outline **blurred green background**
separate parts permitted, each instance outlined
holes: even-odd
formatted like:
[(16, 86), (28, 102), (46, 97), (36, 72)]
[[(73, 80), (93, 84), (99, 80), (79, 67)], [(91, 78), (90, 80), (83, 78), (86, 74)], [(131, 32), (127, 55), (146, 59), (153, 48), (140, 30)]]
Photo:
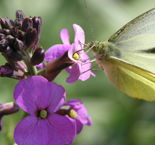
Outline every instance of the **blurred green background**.
[[(67, 99), (73, 98), (77, 98), (82, 100), (87, 108), (93, 123), (91, 127), (84, 126), (83, 131), (77, 136), (73, 145), (155, 145), (155, 102), (149, 102), (129, 97), (114, 87), (108, 80), (104, 72), (100, 71), (94, 71), (97, 77), (92, 77), (88, 80), (84, 82), (80, 81), (80, 80), (73, 84), (69, 84), (65, 83), (66, 79), (68, 76), (67, 72), (63, 71), (54, 81), (64, 86), (67, 93)], [(46, 49), (53, 45), (62, 43), (60, 37), (60, 32), (63, 27), (69, 30), (71, 44), (74, 39), (74, 33), (72, 25), (75, 23), (80, 25), (84, 29), (86, 37), (86, 43), (93, 39), (92, 34), (87, 17), (83, 0), (0, 0), (0, 17), (7, 17), (14, 20), (15, 16), (15, 11), (19, 9), (24, 11), (26, 17), (31, 16), (41, 16), (43, 21), (40, 42), (39, 40), (39, 45)], [(100, 41), (104, 41), (110, 37), (115, 32), (126, 23), (142, 13), (154, 7), (155, 5), (155, 1), (153, 0), (86, 0), (87, 5), (96, 40)], [(2, 121), (3, 125), (3, 129), (0, 133), (0, 145), (13, 145), (13, 132), (16, 125), (20, 120), (23, 113), (21, 109), (18, 113), (3, 117)], [(6, 103), (14, 100), (13, 97), (13, 91), (15, 86), (18, 81), (16, 80), (5, 78), (0, 78), (0, 103)], [(5, 61), (1, 55), (0, 60), (1, 65), (5, 63)], [(91, 52), (89, 56), (92, 56)]]

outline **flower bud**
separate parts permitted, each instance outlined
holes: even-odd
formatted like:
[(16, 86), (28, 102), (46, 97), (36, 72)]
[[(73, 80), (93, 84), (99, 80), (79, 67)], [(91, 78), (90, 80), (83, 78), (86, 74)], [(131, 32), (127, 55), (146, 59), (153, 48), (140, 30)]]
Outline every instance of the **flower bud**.
[(23, 21), (25, 17), (23, 12), (21, 10), (17, 10), (16, 13), (16, 18), (22, 20)]
[(43, 48), (42, 47), (38, 47), (34, 52), (33, 55), (30, 60), (31, 65), (37, 65), (41, 63), (44, 59), (45, 54)]
[(46, 79), (47, 77), (48, 81), (52, 81), (62, 70), (72, 65), (73, 64), (75, 63), (73, 61), (69, 59), (68, 55), (68, 51), (66, 51), (64, 55), (54, 60), (53, 60), (46, 64), (46, 72), (43, 74), (42, 74)]
[(6, 65), (0, 66), (0, 76), (2, 77), (7, 76), (11, 76), (12, 75), (14, 70), (13, 71), (13, 67), (8, 64), (4, 64)]
[(14, 113), (18, 111), (19, 109), (19, 107), (13, 102), (9, 102), (11, 103), (8, 103), (1, 105), (0, 110), (0, 115), (6, 115)]
[(26, 34), (25, 39), (26, 37), (25, 43), (27, 48), (31, 47), (34, 43), (35, 43), (36, 39), (37, 32), (35, 28), (28, 28), (26, 32)]
[(19, 109), (19, 108), (15, 103), (11, 102), (10, 103), (2, 104), (0, 104), (0, 132), (2, 128), (2, 124), (1, 120), (4, 115), (7, 115), (15, 113), (20, 110)]
[(9, 44), (8, 40), (4, 39), (3, 38), (0, 42), (0, 52), (5, 52)]
[(5, 39), (9, 41), (9, 46), (12, 48), (14, 45), (16, 39), (14, 37), (10, 35), (8, 35)]
[(22, 41), (25, 41), (25, 32), (23, 32), (23, 31), (18, 29), (17, 32), (17, 38)]
[(17, 18), (17, 19), (14, 20), (15, 26), (16, 27), (17, 27), (21, 28), (22, 24), (22, 20)]
[(16, 38), (16, 40), (14, 44), (14, 49), (17, 51), (21, 51), (25, 48), (25, 44), (20, 40)]
[(14, 22), (11, 20), (7, 18), (5, 18), (5, 27), (8, 29), (10, 29), (14, 26)]
[(26, 32), (28, 28), (33, 27), (33, 22), (31, 18), (25, 18), (23, 21), (22, 25), (22, 29), (25, 33)]
[(5, 35), (2, 33), (4, 32), (1, 28), (0, 31), (0, 41), (5, 38)]
[(41, 17), (36, 18), (38, 17), (34, 17), (32, 18), (33, 24), (33, 28), (36, 28), (37, 34), (37, 38), (35, 44), (37, 44), (39, 40), (40, 36), (41, 28), (42, 24), (42, 20)]
[(16, 71), (14, 67), (7, 63), (5, 65), (1, 66), (0, 67), (0, 75), (1, 77), (5, 77), (17, 79), (23, 79), (25, 75), (24, 72), (18, 69)]
[(23, 56), (18, 52), (12, 49), (8, 46), (7, 49), (8, 50), (4, 53), (2, 53), (3, 55), (10, 64), (12, 64), (17, 61), (21, 61), (23, 58)]

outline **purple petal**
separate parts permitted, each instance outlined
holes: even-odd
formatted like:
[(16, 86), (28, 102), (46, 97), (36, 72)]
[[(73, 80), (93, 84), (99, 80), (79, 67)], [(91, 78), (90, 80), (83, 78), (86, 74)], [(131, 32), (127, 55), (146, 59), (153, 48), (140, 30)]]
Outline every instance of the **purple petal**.
[(91, 126), (92, 125), (92, 121), (90, 117), (88, 116), (87, 120), (88, 120), (86, 124), (86, 125)]
[(70, 45), (69, 38), (68, 30), (66, 29), (62, 29), (60, 33), (61, 41), (62, 39), (63, 44), (68, 45)]
[(0, 132), (2, 128), (2, 116), (0, 116)]
[(63, 105), (65, 101), (66, 97), (66, 93), (64, 88), (60, 85), (58, 85), (54, 82), (52, 82), (51, 85), (51, 93), (49, 102), (48, 107), (48, 112), (53, 113), (60, 109)]
[(76, 126), (77, 130), (76, 133), (78, 134), (82, 131), (83, 127), (83, 125), (80, 121), (76, 119)]
[(58, 44), (56, 45), (55, 45), (51, 47), (45, 52), (45, 56), (44, 60), (46, 61), (50, 61), (59, 57), (63, 56), (65, 52), (69, 50), (71, 47), (71, 45), (68, 45)]
[(77, 117), (82, 124), (85, 124), (90, 126), (92, 123), (91, 119), (88, 115), (87, 109), (86, 108), (81, 100), (77, 99), (71, 99), (67, 101), (64, 105), (65, 106), (70, 106), (70, 109), (74, 109), (77, 113)]
[(1, 105), (0, 103), (0, 110), (3, 106), (2, 103)]
[(77, 99), (72, 99), (68, 100), (65, 104), (72, 106), (79, 105), (79, 104), (83, 104), (83, 102), (81, 100)]
[(89, 69), (91, 68), (91, 64), (88, 56), (84, 51), (83, 55), (83, 59), (82, 60), (84, 61), (82, 65), (81, 66), (81, 71), (80, 69), (81, 73), (84, 72), (84, 73), (79, 76), (79, 79), (83, 81), (87, 80), (90, 76), (91, 75), (95, 77), (95, 73), (94, 75)]
[(80, 108), (84, 105), (82, 101), (78, 99), (71, 99), (67, 101), (64, 105), (65, 106), (69, 106), (75, 110), (79, 109)]
[(88, 115), (88, 114), (87, 110), (85, 106), (82, 106), (80, 109), (76, 110), (77, 114), (78, 114), (77, 118), (79, 119), (82, 124), (86, 124), (91, 125), (91, 119)]
[(28, 116), (19, 122), (16, 127), (14, 132), (14, 136), (15, 142), (19, 145), (45, 145), (49, 144), (50, 136), (49, 131), (50, 133), (49, 128), (50, 125), (47, 119), (37, 119), (36, 115), (34, 114), (35, 115)]
[(53, 145), (62, 145), (66, 144), (70, 143), (69, 144), (73, 143), (74, 139), (75, 139), (76, 131), (75, 125), (74, 122), (69, 119), (65, 116), (61, 116), (56, 114), (51, 114), (53, 115), (49, 115), (48, 119), (50, 123), (49, 129), (50, 133), (49, 133), (51, 137), (50, 138), (50, 144)]
[[(76, 69), (77, 72), (74, 71), (76, 70), (72, 70), (73, 68), (69, 70), (68, 68), (65, 70), (69, 71), (67, 72), (71, 74), (71, 71), (73, 73), (76, 73), (77, 76), (78, 74), (78, 78), (77, 78), (73, 81), (68, 81), (70, 82), (66, 81), (69, 83), (73, 83), (77, 80), (79, 79), (83, 81), (87, 80), (90, 76), (91, 75), (95, 76), (95, 74), (94, 74), (89, 70), (91, 67), (91, 65), (90, 60), (87, 54), (82, 50), (78, 52), (78, 56), (79, 54), (81, 58), (80, 60), (75, 60), (73, 57), (74, 52), (76, 51), (75, 45), (74, 42), (68, 52), (68, 57), (73, 61), (78, 64), (75, 65), (78, 65)], [(72, 74), (73, 75), (75, 74)]]
[(76, 52), (75, 45), (74, 43), (73, 43), (68, 51), (68, 56), (71, 60), (75, 62), (75, 63), (78, 62), (78, 61), (73, 58), (73, 54)]
[(81, 46), (85, 43), (85, 35), (83, 30), (79, 25), (75, 24), (73, 24), (73, 26), (75, 33), (74, 43), (76, 48), (76, 50), (79, 50), (84, 47)]
[(14, 98), (19, 107), (23, 109), (25, 112), (30, 113), (28, 114), (35, 113), (39, 108), (39, 110), (44, 109), (47, 107), (49, 99), (50, 99), (51, 89), (51, 85), (44, 77), (38, 76), (33, 76), (26, 79), (21, 80), (16, 86), (14, 92)]
[(70, 69), (68, 68), (66, 69), (69, 74), (70, 72), (70, 76), (67, 78), (66, 82), (69, 83), (73, 83), (77, 81), (79, 77), (80, 72), (79, 67), (79, 66), (80, 65), (77, 64), (73, 65), (74, 66)]
[(41, 63), (37, 65), (36, 66), (37, 69), (41, 69), (45, 68), (45, 64), (43, 63)]

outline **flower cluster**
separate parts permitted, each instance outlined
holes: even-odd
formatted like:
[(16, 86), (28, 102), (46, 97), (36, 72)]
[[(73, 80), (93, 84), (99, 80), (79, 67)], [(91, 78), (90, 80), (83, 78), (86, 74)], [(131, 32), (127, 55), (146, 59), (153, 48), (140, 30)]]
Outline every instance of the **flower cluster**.
[[(40, 35), (41, 30), (42, 20), (40, 17), (26, 18), (25, 17), (23, 12), (19, 10), (17, 11), (16, 12), (16, 19), (13, 21), (7, 18), (0, 18), (1, 29), (0, 30), (0, 51), (7, 61), (6, 65), (0, 66), (0, 76), (2, 77), (6, 77), (18, 79), (22, 79), (25, 78), (26, 73), (24, 72), (31, 73), (27, 75), (33, 75), (33, 71), (31, 65), (36, 65), (42, 62), (44, 58), (44, 51), (42, 47), (38, 47), (38, 43)], [(25, 63), (22, 62), (24, 61)]]
[[(90, 70), (91, 64), (88, 55), (83, 50), (83, 45), (85, 42), (85, 35), (83, 30), (78, 24), (73, 24), (75, 35), (74, 42), (70, 45), (69, 38), (67, 29), (63, 29), (60, 34), (63, 44), (57, 44), (51, 47), (45, 52), (43, 48), (38, 45), (41, 30), (42, 20), (40, 17), (33, 17), (25, 18), (23, 11), (18, 10), (16, 13), (16, 19), (13, 21), (7, 18), (0, 18), (1, 29), (0, 30), (0, 51), (7, 61), (6, 65), (0, 66), (0, 76), (12, 78), (21, 80), (16, 86), (14, 92), (14, 98), (17, 105), (13, 103), (6, 105), (0, 105), (0, 122), (1, 120), (2, 116), (13, 113), (19, 110), (18, 106), (24, 111), (27, 117), (21, 120), (17, 125), (14, 132), (14, 136), (15, 142), (19, 145), (35, 145), (33, 144), (42, 145), (67, 145), (73, 143), (77, 134), (81, 132), (84, 124), (90, 126), (92, 123), (86, 108), (81, 100), (73, 99), (66, 101), (66, 94), (65, 89), (61, 86), (52, 81), (64, 68), (70, 75), (65, 82), (73, 83), (80, 79), (83, 81), (87, 80), (91, 75), (95, 76)], [(63, 108), (67, 106), (69, 107), (67, 109)], [(1, 123), (0, 123), (0, 130), (2, 125)]]

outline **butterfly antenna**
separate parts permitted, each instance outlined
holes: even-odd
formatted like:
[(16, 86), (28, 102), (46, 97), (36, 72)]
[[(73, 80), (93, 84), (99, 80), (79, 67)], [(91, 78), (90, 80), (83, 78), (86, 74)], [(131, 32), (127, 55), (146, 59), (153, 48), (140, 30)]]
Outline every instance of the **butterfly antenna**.
[(86, 0), (84, 0), (84, 3), (87, 16), (88, 20), (92, 33), (94, 41), (95, 41), (95, 37), (92, 25), (90, 19), (87, 6), (86, 4)]

